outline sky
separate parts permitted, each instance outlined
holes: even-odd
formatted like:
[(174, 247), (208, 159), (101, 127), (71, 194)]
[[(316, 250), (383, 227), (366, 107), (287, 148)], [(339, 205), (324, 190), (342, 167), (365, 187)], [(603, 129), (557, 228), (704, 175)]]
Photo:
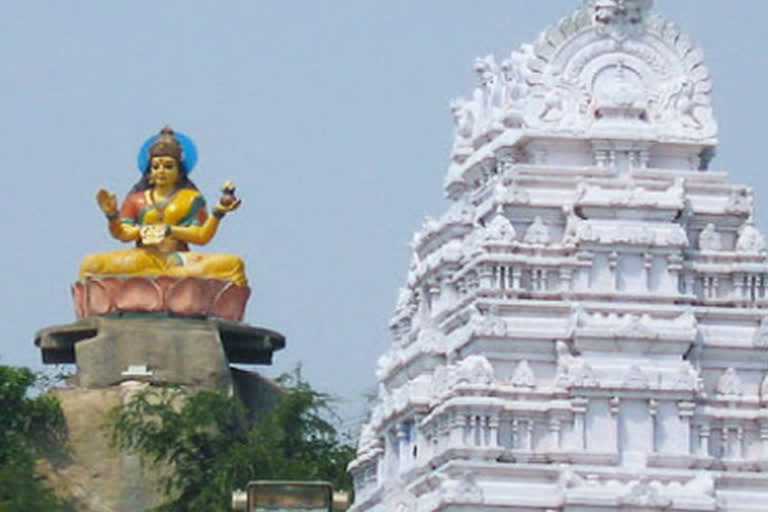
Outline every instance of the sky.
[[(5, 238), (1, 252), (0, 318), (5, 328), (0, 341), (0, 363), (41, 368), (41, 356), (31, 341), (39, 328), (75, 321), (69, 289), (83, 254), (119, 248), (119, 243), (109, 237), (94, 196), (103, 186), (123, 197), (139, 176), (135, 161), (140, 144), (167, 123), (196, 140), (201, 160), (191, 176), (212, 204), (224, 179), (236, 181), (243, 207), (225, 219), (216, 239), (205, 250), (238, 254), (246, 259), (252, 293), (245, 321), (285, 333), (288, 347), (274, 355), (274, 366), (255, 368), (272, 376), (300, 365), (314, 387), (338, 396), (345, 425), (354, 428), (365, 411), (364, 394), (375, 389), (375, 360), (391, 344), (387, 324), (410, 259), (409, 240), (426, 215), (440, 216), (447, 208), (442, 189), (452, 138), (449, 100), (470, 94), (475, 82), (473, 58), (493, 53), (501, 58), (577, 7), (579, 0), (278, 0), (58, 1), (5, 2), (0, 27), (0, 210)], [(656, 9), (679, 24), (703, 49), (715, 83), (714, 107), (720, 126), (720, 148), (711, 168), (731, 172), (731, 181), (756, 187), (758, 225), (766, 226), (768, 186), (761, 159), (766, 137), (766, 55), (764, 43), (768, 3), (760, 0), (656, 0)]]

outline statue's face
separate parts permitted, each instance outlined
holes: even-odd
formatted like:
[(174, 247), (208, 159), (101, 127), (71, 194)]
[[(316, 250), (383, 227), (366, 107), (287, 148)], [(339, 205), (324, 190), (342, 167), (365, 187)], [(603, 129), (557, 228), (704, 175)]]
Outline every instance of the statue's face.
[(175, 158), (168, 156), (158, 156), (156, 157), (152, 157), (150, 165), (150, 176), (152, 183), (156, 186), (166, 186), (175, 184), (179, 181), (180, 173), (178, 163)]

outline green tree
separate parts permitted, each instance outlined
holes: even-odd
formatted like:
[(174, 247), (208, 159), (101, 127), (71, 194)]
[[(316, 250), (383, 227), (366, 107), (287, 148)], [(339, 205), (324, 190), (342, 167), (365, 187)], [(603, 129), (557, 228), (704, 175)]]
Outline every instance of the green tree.
[(171, 512), (209, 512), (230, 510), (231, 492), (236, 488), (243, 488), (248, 481), (258, 479), (323, 480), (331, 481), (336, 489), (351, 490), (351, 481), (345, 469), (354, 454), (354, 448), (334, 425), (330, 397), (311, 388), (297, 371), (277, 379), (283, 390), (274, 407), (251, 423), (238, 400), (218, 391), (201, 391), (191, 394), (182, 389), (153, 388), (136, 396), (126, 404), (112, 411), (109, 426), (117, 446), (139, 453), (144, 459), (156, 464), (170, 464), (172, 469), (163, 479), (165, 490), (172, 501), (159, 509)]
[(69, 506), (55, 497), (35, 473), (35, 461), (40, 457), (57, 449), (63, 437), (65, 424), (63, 415), (55, 398), (44, 395), (30, 398), (29, 393), (36, 380), (35, 376), (29, 369), (4, 366), (0, 366), (0, 512), (35, 512), (39, 511), (54, 512), (72, 510)]

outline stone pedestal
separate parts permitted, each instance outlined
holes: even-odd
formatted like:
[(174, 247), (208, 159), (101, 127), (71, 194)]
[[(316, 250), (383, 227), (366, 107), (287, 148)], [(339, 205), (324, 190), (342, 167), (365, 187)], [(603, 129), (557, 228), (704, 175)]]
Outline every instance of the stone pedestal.
[(69, 325), (52, 327), (39, 331), (34, 343), (41, 348), (44, 363), (76, 363), (78, 368), (76, 382), (79, 386), (93, 388), (112, 386), (128, 380), (211, 388), (231, 386), (229, 363), (269, 364), (274, 350), (283, 348), (285, 341), (283, 335), (270, 330), (217, 319), (201, 319), (137, 315), (128, 317), (92, 317)]
[(163, 468), (142, 465), (137, 455), (121, 452), (110, 446), (107, 433), (103, 428), (110, 410), (130, 400), (132, 396), (151, 386), (181, 385), (189, 389), (217, 389), (230, 390), (241, 399), (253, 419), (273, 404), (280, 391), (274, 384), (255, 373), (229, 367), (229, 363), (270, 364), (273, 352), (284, 347), (286, 339), (278, 332), (218, 318), (182, 317), (167, 313), (122, 313), (109, 316), (93, 316), (68, 325), (49, 327), (37, 333), (35, 343), (41, 350), (44, 363), (75, 363), (78, 371), (71, 381), (73, 388), (51, 391), (60, 401), (68, 429), (67, 457), (43, 464), (42, 471), (57, 493), (75, 501), (78, 510), (92, 512), (130, 512), (157, 507), (168, 499), (158, 487)]

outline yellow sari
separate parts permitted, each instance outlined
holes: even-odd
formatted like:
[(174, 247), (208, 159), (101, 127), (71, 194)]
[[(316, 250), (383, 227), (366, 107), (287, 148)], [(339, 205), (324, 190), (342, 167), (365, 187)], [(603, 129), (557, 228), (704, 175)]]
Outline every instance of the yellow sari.
[[(243, 261), (239, 257), (228, 254), (207, 254), (191, 252), (186, 241), (175, 238), (171, 226), (184, 229), (185, 239), (194, 243), (205, 244), (214, 234), (218, 225), (218, 219), (208, 217), (203, 197), (197, 190), (186, 188), (177, 191), (165, 201), (154, 201), (151, 190), (129, 194), (122, 207), (118, 218), (109, 220), (109, 229), (113, 236), (124, 241), (137, 240), (134, 248), (117, 250), (84, 256), (78, 276), (82, 279), (107, 276), (118, 277), (151, 276), (196, 277), (226, 280), (240, 286), (247, 285)], [(127, 237), (125, 226), (137, 226), (141, 235)]]

